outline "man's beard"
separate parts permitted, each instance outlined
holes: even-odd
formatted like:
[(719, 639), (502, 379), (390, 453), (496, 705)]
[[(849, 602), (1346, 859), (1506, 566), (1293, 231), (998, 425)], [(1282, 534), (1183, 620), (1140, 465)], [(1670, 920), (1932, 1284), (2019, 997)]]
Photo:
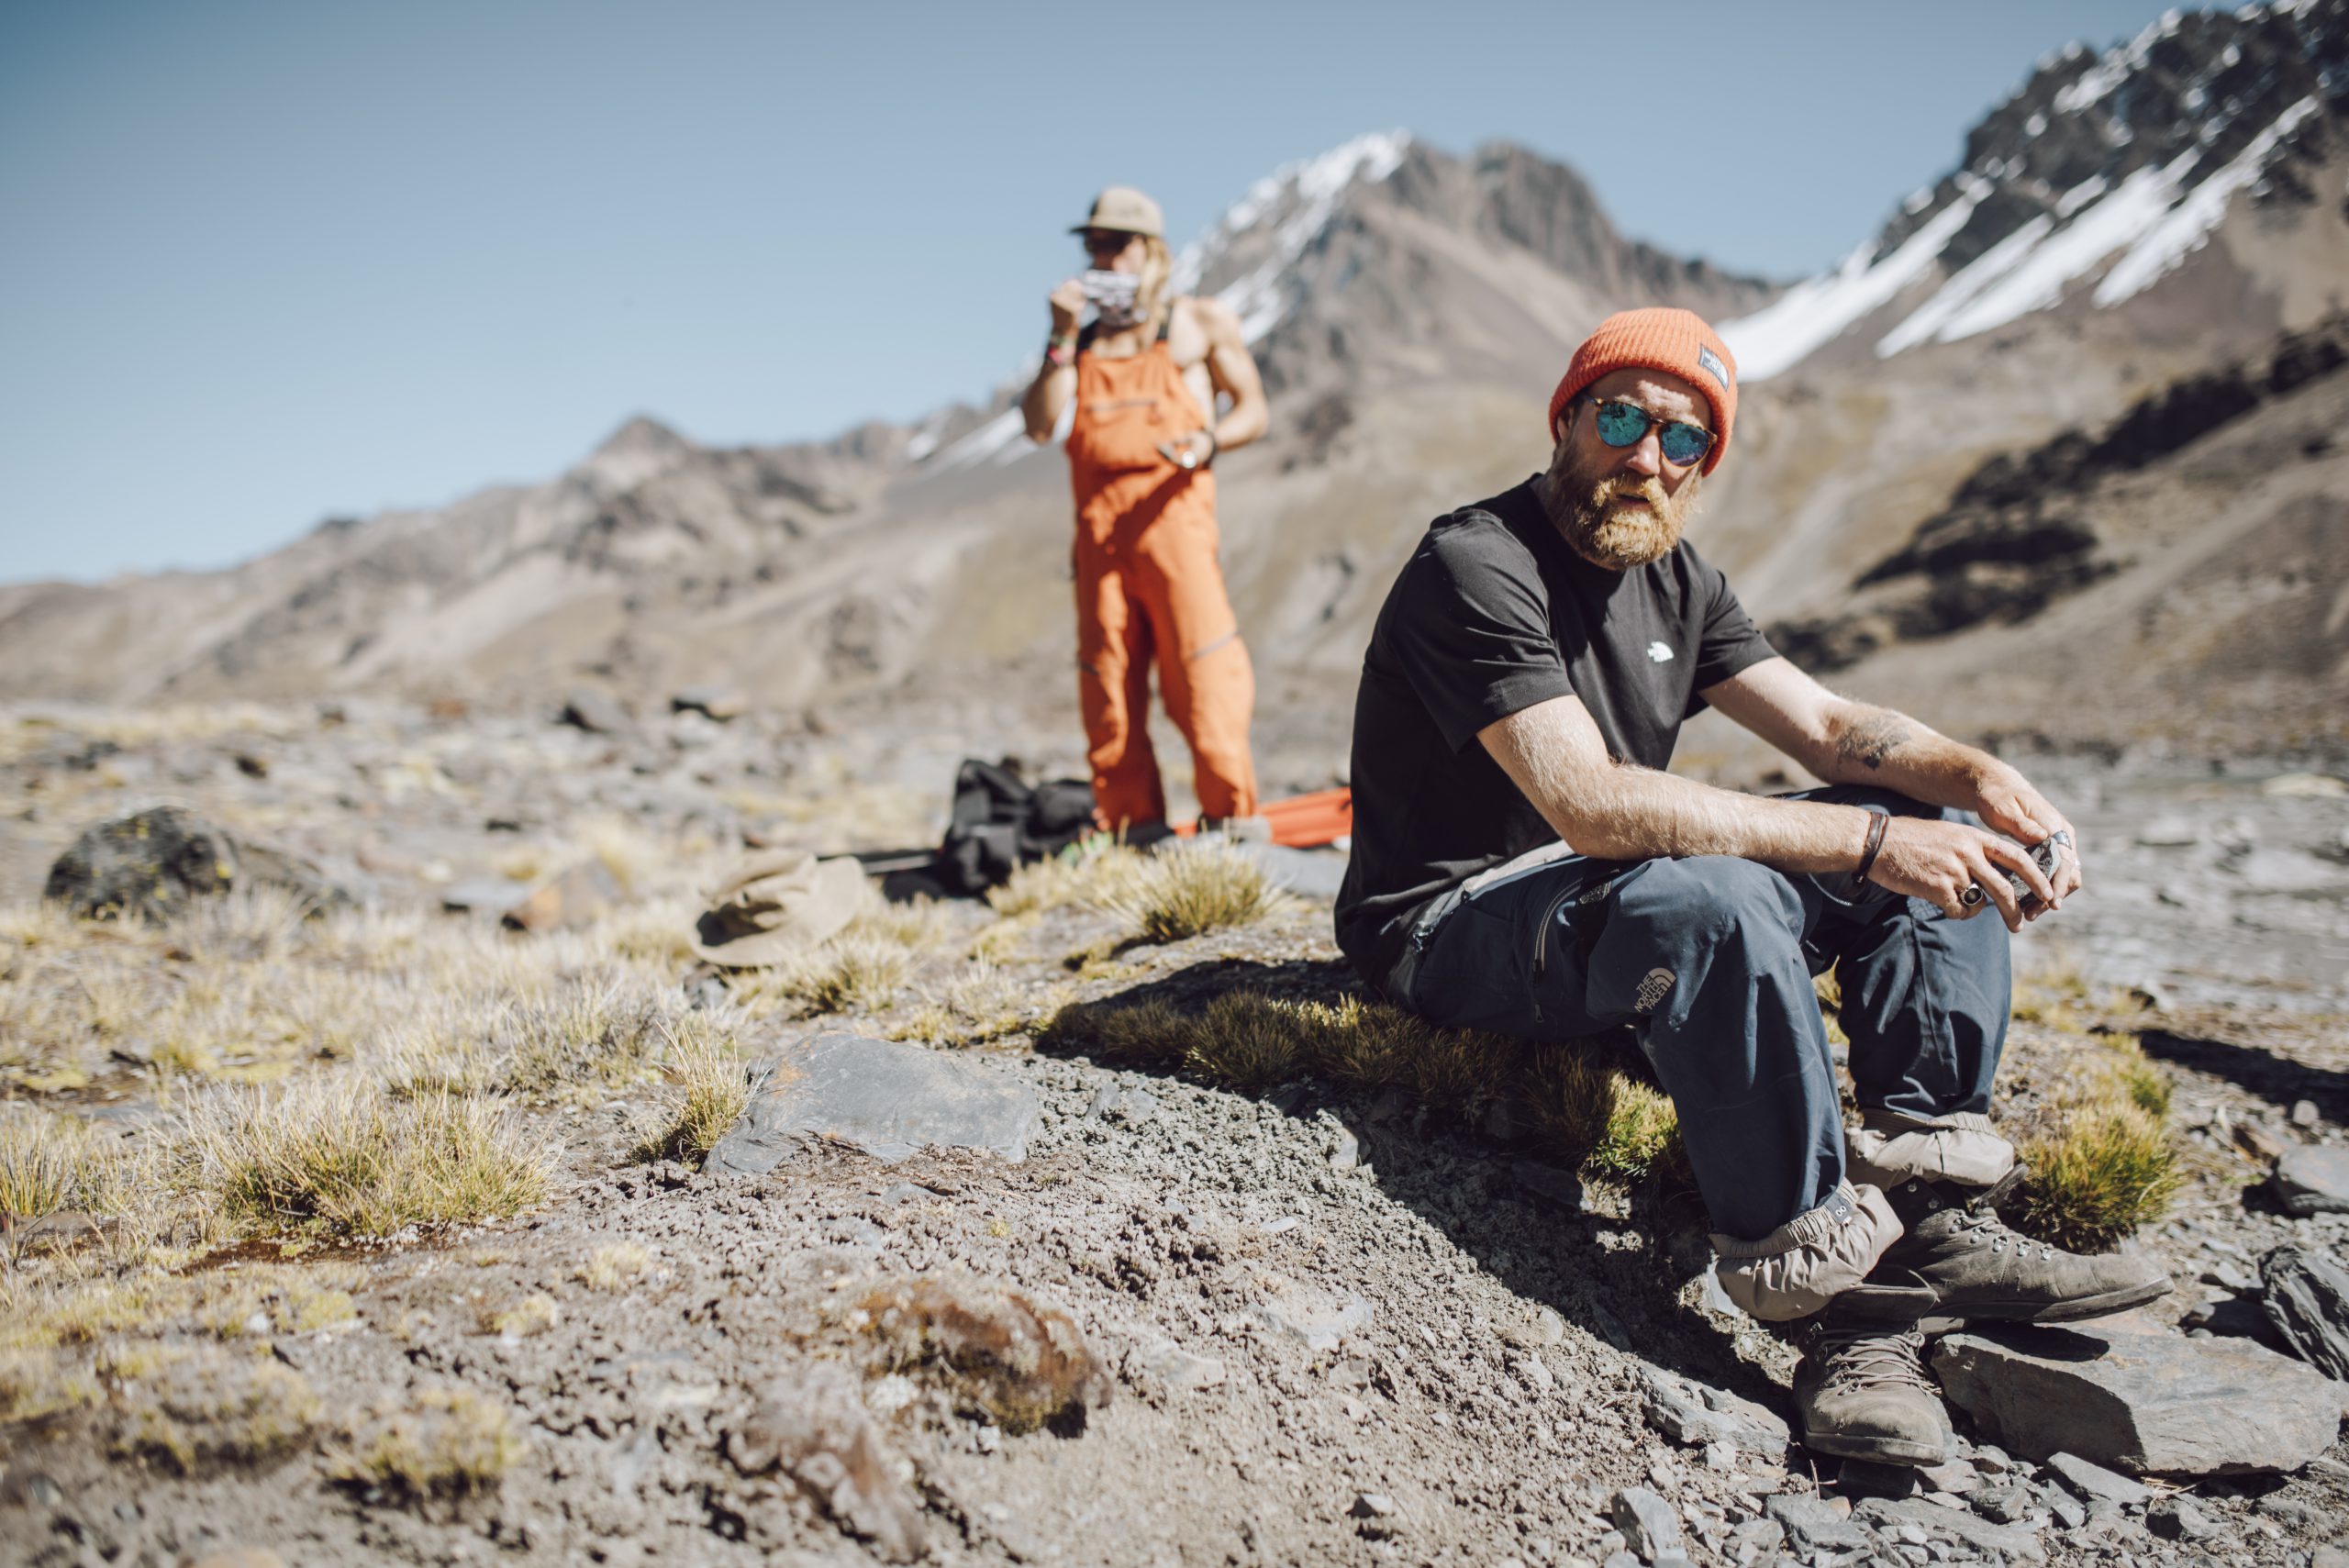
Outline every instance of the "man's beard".
[[(1675, 494), (1668, 494), (1659, 478), (1621, 474), (1598, 480), (1571, 462), (1553, 472), (1553, 522), (1568, 543), (1586, 560), (1609, 570), (1625, 571), (1656, 562), (1675, 547), (1694, 513), (1702, 474), (1689, 473)], [(1618, 498), (1635, 495), (1645, 499), (1647, 506), (1620, 506)]]

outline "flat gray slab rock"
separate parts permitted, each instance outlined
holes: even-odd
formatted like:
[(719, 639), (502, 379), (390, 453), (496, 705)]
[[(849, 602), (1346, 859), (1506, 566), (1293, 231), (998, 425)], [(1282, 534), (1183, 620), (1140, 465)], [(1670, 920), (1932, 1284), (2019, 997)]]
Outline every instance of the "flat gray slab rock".
[(2099, 1329), (2090, 1323), (2063, 1328), (2018, 1328), (1948, 1336), (1936, 1344), (1933, 1365), (1951, 1404), (1969, 1413), (1988, 1439), (2035, 1461), (2065, 1452), (2121, 1473), (2188, 1475), (2296, 1470), (2323, 1452), (2337, 1436), (2346, 1390), (2307, 1366), (2244, 1340), (2189, 1340), (2167, 1334)]
[(2349, 1212), (2349, 1150), (2310, 1145), (2290, 1149), (2279, 1159), (2272, 1180), (2278, 1200), (2288, 1212), (2301, 1217), (2320, 1212)]
[(1651, 1366), (1643, 1367), (1643, 1413), (1650, 1425), (1678, 1441), (1696, 1446), (1724, 1442), (1742, 1452), (1782, 1463), (1791, 1438), (1787, 1424), (1770, 1410), (1722, 1390)]
[(2310, 1248), (2286, 1246), (2275, 1249), (2262, 1261), (2263, 1308), (2266, 1318), (2289, 1347), (2303, 1360), (2330, 1377), (2349, 1381), (2349, 1272), (2333, 1255)]
[(1979, 1518), (1967, 1512), (1954, 1510), (1918, 1499), (1865, 1499), (1855, 1506), (1854, 1517), (1892, 1534), (1903, 1524), (1917, 1527), (1931, 1536), (1948, 1536), (2001, 1562), (2043, 1562), (2048, 1553), (2037, 1537), (2028, 1530), (1998, 1525)]
[(1025, 1082), (919, 1046), (830, 1032), (794, 1045), (765, 1062), (750, 1103), (733, 1128), (712, 1149), (704, 1169), (720, 1174), (760, 1174), (771, 1170), (796, 1147), (814, 1139), (844, 1143), (892, 1163), (926, 1148), (985, 1150), (1014, 1162), (1022, 1161), (1039, 1112), (1036, 1094)]

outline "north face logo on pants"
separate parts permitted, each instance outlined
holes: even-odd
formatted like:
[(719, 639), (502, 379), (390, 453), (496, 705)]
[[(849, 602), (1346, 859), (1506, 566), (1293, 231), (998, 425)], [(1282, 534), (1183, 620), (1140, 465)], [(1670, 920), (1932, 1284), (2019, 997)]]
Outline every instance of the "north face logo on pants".
[(1641, 981), (1634, 996), (1634, 1011), (1642, 1014), (1650, 1013), (1661, 1003), (1677, 978), (1671, 970), (1659, 967), (1651, 970)]

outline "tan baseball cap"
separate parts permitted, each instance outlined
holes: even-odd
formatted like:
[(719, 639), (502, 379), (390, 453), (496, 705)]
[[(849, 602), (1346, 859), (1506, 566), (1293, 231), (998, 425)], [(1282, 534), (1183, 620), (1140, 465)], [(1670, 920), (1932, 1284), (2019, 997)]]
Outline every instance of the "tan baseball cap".
[(1090, 229), (1127, 232), (1152, 238), (1163, 239), (1163, 222), (1161, 209), (1155, 202), (1135, 188), (1113, 185), (1099, 193), (1085, 221), (1072, 228), (1071, 233), (1082, 233)]

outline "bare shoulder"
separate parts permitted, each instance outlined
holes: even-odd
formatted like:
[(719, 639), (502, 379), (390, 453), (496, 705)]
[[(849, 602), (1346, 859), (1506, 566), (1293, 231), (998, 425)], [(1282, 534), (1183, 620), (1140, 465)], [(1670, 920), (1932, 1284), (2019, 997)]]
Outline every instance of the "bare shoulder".
[(1174, 304), (1169, 341), (1177, 361), (1186, 366), (1205, 360), (1212, 351), (1245, 347), (1239, 317), (1229, 306), (1212, 297), (1183, 296)]

